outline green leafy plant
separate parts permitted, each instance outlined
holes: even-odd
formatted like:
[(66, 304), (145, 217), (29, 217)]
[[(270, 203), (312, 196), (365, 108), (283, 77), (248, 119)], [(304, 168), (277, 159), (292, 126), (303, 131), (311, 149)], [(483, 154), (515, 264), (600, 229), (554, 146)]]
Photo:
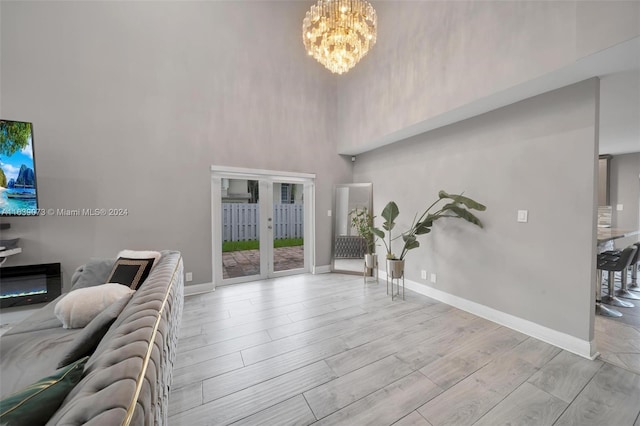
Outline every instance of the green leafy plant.
[(31, 124), (23, 122), (15, 122), (0, 120), (0, 154), (10, 156), (26, 147), (28, 144), (28, 137), (31, 132)]
[(351, 224), (356, 230), (359, 236), (365, 239), (367, 248), (367, 254), (375, 254), (375, 243), (376, 237), (373, 231), (373, 224), (374, 216), (370, 213), (366, 207), (363, 208), (356, 208), (350, 212), (351, 220)]
[[(399, 214), (399, 209), (395, 201), (390, 201), (384, 208), (381, 215), (384, 220), (381, 229), (371, 226), (371, 231), (384, 242), (387, 253), (387, 259), (394, 260), (403, 260), (409, 251), (420, 246), (417, 236), (430, 233), (435, 221), (446, 217), (463, 219), (482, 228), (482, 222), (469, 210), (485, 211), (486, 207), (474, 200), (461, 194), (449, 194), (441, 189), (438, 194), (439, 198), (428, 207), (419, 217), (416, 215), (409, 229), (392, 238), (392, 231), (396, 225), (395, 221)], [(391, 242), (401, 237), (404, 243), (400, 255), (396, 256), (391, 250)], [(388, 240), (385, 240), (385, 232)]]

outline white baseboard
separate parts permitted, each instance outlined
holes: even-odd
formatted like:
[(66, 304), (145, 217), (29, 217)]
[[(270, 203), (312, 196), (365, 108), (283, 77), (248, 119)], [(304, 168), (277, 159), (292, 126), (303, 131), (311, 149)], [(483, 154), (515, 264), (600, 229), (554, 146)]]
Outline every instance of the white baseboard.
[(331, 271), (331, 265), (324, 265), (320, 266), (316, 266), (312, 267), (312, 274), (317, 274), (330, 273)]
[[(595, 349), (595, 341), (586, 341), (567, 334), (489, 307), (433, 288), (426, 285), (405, 279), (406, 288), (454, 307), (520, 332), (585, 358), (593, 360), (600, 355)], [(379, 271), (380, 277), (386, 279), (385, 271)]]
[(203, 284), (185, 285), (184, 292), (185, 296), (187, 296), (215, 291), (213, 283), (201, 283)]

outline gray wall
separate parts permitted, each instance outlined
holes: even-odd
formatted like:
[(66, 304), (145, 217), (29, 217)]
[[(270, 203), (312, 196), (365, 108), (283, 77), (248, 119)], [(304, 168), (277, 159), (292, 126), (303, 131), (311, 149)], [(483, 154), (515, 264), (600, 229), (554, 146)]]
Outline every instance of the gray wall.
[(601, 76), (600, 117), (600, 143), (599, 150), (600, 154), (607, 154), (616, 155), (636, 152), (640, 152), (640, 58), (637, 58), (638, 69)]
[[(489, 206), (481, 216), (486, 228), (480, 229), (461, 221), (444, 220), (436, 224), (431, 234), (421, 237), (421, 246), (407, 255), (406, 274), (408, 279), (430, 285), (420, 278), (421, 269), (438, 275), (435, 288), (585, 340), (592, 340), (593, 293), (595, 274), (595, 191), (597, 140), (598, 79), (593, 79), (561, 89), (358, 156), (354, 170), (354, 181), (372, 181), (374, 190), (374, 211), (378, 216), (376, 223), (380, 226), (380, 212), (388, 200), (395, 200), (401, 208), (397, 230), (406, 229), (416, 212), (420, 212), (436, 198), (439, 189), (464, 193)], [(528, 209), (529, 223), (516, 223), (517, 209)]]
[[(612, 227), (616, 228), (637, 230), (640, 229), (640, 152), (613, 156), (610, 165), (611, 169), (610, 188), (612, 210)], [(621, 249), (630, 244), (640, 241), (640, 236), (634, 236), (617, 240), (615, 242), (616, 247)], [(616, 208), (618, 204), (623, 204), (623, 210), (618, 212)]]
[(339, 152), (358, 152), (358, 148), (400, 132), (408, 127), (439, 116), (469, 103), (568, 66), (583, 58), (640, 34), (640, 2), (634, 1), (443, 1), (375, 2), (379, 18), (378, 41), (371, 53), (339, 81), (339, 119), (340, 133)]
[[(612, 210), (612, 227), (627, 229), (640, 229), (640, 95), (640, 70), (622, 72), (603, 76), (601, 80), (599, 154), (611, 154), (609, 187)], [(640, 236), (635, 236), (614, 241), (616, 247), (622, 249), (628, 245), (640, 240)], [(623, 211), (616, 211), (617, 204), (623, 204)]]
[(218, 165), (316, 173), (316, 227), (316, 260), (316, 265), (330, 264), (330, 220), (326, 212), (331, 209), (333, 184), (351, 181), (352, 163), (336, 154), (335, 79), (305, 53), (299, 29), (308, 5), (301, 2), (3, 2), (0, 26), (2, 57), (2, 117), (34, 122), (40, 203), (42, 208), (127, 208), (126, 217), (51, 217), (2, 219), (12, 224), (12, 230), (2, 235), (22, 237), (23, 254), (10, 258), (6, 265), (61, 261), (67, 283), (74, 268), (93, 256), (114, 256), (121, 249), (177, 249), (183, 252), (186, 271), (193, 271), (193, 283), (211, 282), (210, 165)]

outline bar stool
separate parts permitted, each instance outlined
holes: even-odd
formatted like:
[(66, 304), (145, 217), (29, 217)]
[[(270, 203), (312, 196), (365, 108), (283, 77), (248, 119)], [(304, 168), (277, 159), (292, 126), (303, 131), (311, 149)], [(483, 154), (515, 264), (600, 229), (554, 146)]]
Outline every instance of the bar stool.
[[(621, 272), (626, 270), (638, 249), (636, 246), (629, 246), (622, 251), (618, 256), (605, 252), (598, 256), (598, 269), (609, 272), (608, 277), (608, 295), (601, 297), (601, 302), (610, 305), (618, 307), (634, 307), (633, 303), (620, 300), (616, 295), (614, 291), (614, 278), (615, 272)], [(622, 276), (626, 287), (626, 277)]]
[[(635, 300), (640, 300), (640, 295), (636, 295), (628, 290), (632, 289), (635, 291), (640, 291), (640, 287), (637, 283), (637, 267), (638, 257), (640, 253), (640, 243), (636, 243), (629, 247), (635, 246), (637, 249), (634, 256), (632, 257), (630, 265), (625, 270), (621, 272), (620, 276), (621, 288), (615, 291), (615, 295), (619, 297)], [(619, 257), (622, 251), (618, 250), (612, 250), (601, 253), (601, 256), (615, 260), (615, 258)], [(633, 288), (627, 286), (628, 274), (629, 270), (631, 270), (632, 284)]]
[(607, 307), (601, 303), (602, 295), (602, 272), (599, 268), (597, 271), (597, 288), (598, 290), (596, 294), (596, 314), (604, 316), (609, 317), (619, 318), (623, 316), (623, 314), (615, 309)]
[(640, 286), (637, 281), (638, 269), (640, 265), (640, 242), (634, 244), (637, 248), (636, 252), (629, 268), (631, 269), (631, 282), (629, 286), (629, 290), (636, 291), (640, 291)]
[(621, 288), (615, 292), (615, 295), (619, 297), (635, 300), (640, 300), (640, 295), (628, 291), (627, 283), (628, 279), (628, 270), (634, 268), (637, 261), (639, 245), (634, 244), (634, 245), (629, 246), (637, 248), (634, 254), (631, 258), (629, 266), (622, 271), (621, 272)]
[[(640, 291), (640, 286), (637, 282), (637, 277), (638, 267), (640, 267), (640, 242), (632, 244), (638, 248), (638, 250), (634, 256), (628, 269), (627, 274), (631, 273), (631, 282), (627, 289), (634, 291)], [(615, 249), (609, 249), (611, 250), (600, 251), (598, 255), (618, 257), (623, 250)], [(620, 277), (618, 281), (622, 282), (622, 273)]]
[(597, 288), (598, 290), (596, 294), (596, 314), (609, 317), (619, 318), (623, 316), (623, 314), (617, 310), (606, 306), (601, 303), (602, 295), (602, 285), (603, 285), (601, 265), (603, 265), (609, 261), (617, 261), (620, 255), (621, 251), (617, 250), (609, 250), (598, 254), (597, 260), (598, 267), (597, 272)]

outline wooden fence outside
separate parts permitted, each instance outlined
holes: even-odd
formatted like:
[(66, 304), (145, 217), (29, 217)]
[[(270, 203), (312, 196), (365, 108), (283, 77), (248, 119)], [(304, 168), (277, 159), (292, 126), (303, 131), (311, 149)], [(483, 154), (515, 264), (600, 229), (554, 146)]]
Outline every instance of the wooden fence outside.
[[(258, 204), (228, 203), (222, 203), (222, 225), (223, 241), (238, 241), (259, 240), (260, 230)], [(304, 206), (300, 204), (275, 204), (272, 219), (274, 235), (274, 239), (295, 238), (303, 238), (304, 234)]]

